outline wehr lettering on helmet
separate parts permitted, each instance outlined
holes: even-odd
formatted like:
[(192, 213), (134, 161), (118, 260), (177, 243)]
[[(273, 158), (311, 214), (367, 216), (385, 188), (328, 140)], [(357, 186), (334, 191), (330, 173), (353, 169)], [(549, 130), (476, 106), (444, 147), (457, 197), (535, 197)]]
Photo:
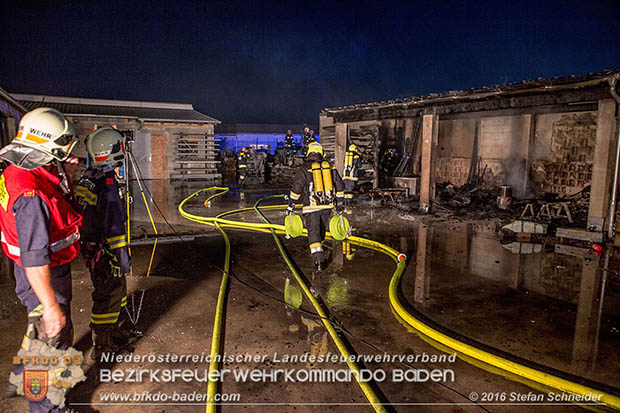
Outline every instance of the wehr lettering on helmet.
[(31, 128), (30, 129), (30, 133), (38, 136), (41, 137), (48, 139), (48, 140), (52, 138), (52, 136), (51, 134), (37, 129)]

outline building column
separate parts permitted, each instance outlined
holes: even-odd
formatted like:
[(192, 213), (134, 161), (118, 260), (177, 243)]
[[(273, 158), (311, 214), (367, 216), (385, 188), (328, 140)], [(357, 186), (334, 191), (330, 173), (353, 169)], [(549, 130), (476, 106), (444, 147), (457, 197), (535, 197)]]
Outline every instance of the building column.
[(533, 147), (534, 133), (534, 118), (532, 114), (525, 114), (521, 116), (521, 131), (520, 148), (522, 148), (522, 155), (525, 161), (524, 164), (524, 168), (523, 185), (519, 188), (515, 188), (515, 193), (514, 195), (522, 199), (527, 197), (529, 181), (529, 173), (531, 165), (531, 160), (530, 152)]
[(334, 240), (332, 240), (332, 253), (333, 251), (332, 264), (335, 270), (336, 269), (340, 269), (343, 267), (344, 263), (343, 242)]
[(594, 152), (594, 157), (592, 171), (591, 190), (588, 217), (588, 229), (592, 229), (596, 231), (604, 231), (608, 217), (614, 161), (613, 156), (615, 141), (615, 135), (617, 124), (615, 115), (616, 109), (616, 103), (612, 98), (598, 101), (596, 140)]
[(420, 210), (423, 212), (431, 212), (432, 204), (435, 197), (435, 167), (436, 149), (438, 141), (438, 124), (439, 116), (434, 114), (423, 115), (422, 136), (422, 151), (421, 174), (420, 201)]
[[(415, 156), (415, 149), (413, 146), (415, 143), (415, 138), (413, 135), (414, 127), (416, 120), (415, 118), (406, 118), (404, 121), (404, 130), (403, 137), (404, 139), (403, 146), (405, 153), (410, 152), (412, 158), (416, 157)], [(414, 159), (409, 160), (410, 163), (409, 170), (404, 170), (405, 176), (409, 176), (409, 173), (413, 173), (413, 169)]]
[(414, 289), (414, 300), (416, 303), (424, 305), (430, 296), (431, 259), (432, 249), (432, 227), (424, 225), (420, 225), (418, 228), (418, 235), (416, 249), (415, 278)]
[(590, 363), (595, 364), (594, 356), (597, 352), (596, 343), (597, 343), (596, 330), (601, 315), (598, 310), (599, 293), (601, 286), (601, 277), (600, 258), (591, 256), (588, 256), (589, 260), (584, 260), (581, 277), (581, 281), (575, 325), (573, 341), (572, 356), (572, 365), (576, 367), (581, 371), (586, 371)]
[(348, 127), (347, 123), (337, 123), (335, 127), (335, 165), (339, 173), (342, 173), (344, 167), (344, 163), (345, 153), (347, 149)]

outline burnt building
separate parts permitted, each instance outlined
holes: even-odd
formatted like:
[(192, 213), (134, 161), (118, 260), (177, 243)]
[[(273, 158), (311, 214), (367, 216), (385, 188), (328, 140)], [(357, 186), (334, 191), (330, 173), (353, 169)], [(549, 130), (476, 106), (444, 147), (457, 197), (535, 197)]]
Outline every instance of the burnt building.
[[(586, 188), (590, 189), (587, 223), (589, 231), (606, 232), (613, 226), (612, 201), (618, 142), (618, 95), (616, 83), (620, 77), (620, 71), (604, 71), (583, 76), (543, 79), (463, 91), (455, 91), (410, 98), (324, 109), (320, 116), (322, 136), (332, 136), (335, 143), (335, 160), (341, 170), (348, 143), (361, 143), (375, 172), (374, 185), (407, 185), (419, 195), (421, 209), (432, 209), (436, 194), (436, 184), (449, 182), (457, 186), (465, 184), (475, 173), (487, 186), (509, 185), (517, 198), (534, 198), (543, 193), (564, 197), (576, 194)], [(392, 177), (381, 177), (380, 154), (393, 147), (402, 157)]]

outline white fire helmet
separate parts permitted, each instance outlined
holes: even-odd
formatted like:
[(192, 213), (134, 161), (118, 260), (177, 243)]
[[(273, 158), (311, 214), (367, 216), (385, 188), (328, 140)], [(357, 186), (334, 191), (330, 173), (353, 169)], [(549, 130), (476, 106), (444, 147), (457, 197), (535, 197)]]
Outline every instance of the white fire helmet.
[(121, 132), (109, 127), (104, 127), (97, 130), (89, 135), (86, 139), (86, 148), (91, 158), (91, 165), (94, 167), (101, 167), (105, 165), (115, 165), (119, 164), (124, 160), (125, 154), (125, 137)]
[(25, 114), (20, 121), (17, 134), (11, 143), (0, 150), (0, 159), (5, 160), (22, 169), (33, 170), (54, 160), (63, 161), (67, 159), (75, 145), (79, 140), (71, 123), (58, 110), (51, 108), (37, 108)]

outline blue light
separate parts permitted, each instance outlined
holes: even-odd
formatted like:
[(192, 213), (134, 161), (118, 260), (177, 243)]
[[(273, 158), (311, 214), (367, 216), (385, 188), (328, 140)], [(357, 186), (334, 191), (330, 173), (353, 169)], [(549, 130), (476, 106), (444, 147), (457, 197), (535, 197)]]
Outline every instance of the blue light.
[[(232, 152), (236, 153), (243, 147), (249, 147), (253, 145), (269, 145), (270, 147), (268, 152), (272, 155), (278, 147), (284, 146), (285, 133), (239, 133), (235, 134), (227, 134), (215, 135), (215, 139), (220, 139), (220, 151)], [(303, 136), (300, 134), (293, 134), (297, 146), (302, 146), (303, 142)], [(315, 136), (319, 141), (319, 136), (315, 134)]]

